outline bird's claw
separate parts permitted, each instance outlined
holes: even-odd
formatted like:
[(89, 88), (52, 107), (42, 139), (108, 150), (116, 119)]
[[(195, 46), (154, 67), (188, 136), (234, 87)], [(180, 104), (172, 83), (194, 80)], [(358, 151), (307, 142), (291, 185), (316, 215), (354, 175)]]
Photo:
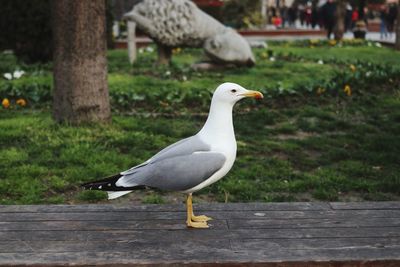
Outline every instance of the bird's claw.
[(208, 222), (206, 221), (212, 220), (212, 218), (204, 215), (200, 215), (198, 216), (192, 215), (191, 220), (194, 222)]
[(202, 221), (197, 222), (193, 221), (187, 221), (187, 227), (190, 228), (209, 228), (208, 223), (204, 221), (200, 222)]

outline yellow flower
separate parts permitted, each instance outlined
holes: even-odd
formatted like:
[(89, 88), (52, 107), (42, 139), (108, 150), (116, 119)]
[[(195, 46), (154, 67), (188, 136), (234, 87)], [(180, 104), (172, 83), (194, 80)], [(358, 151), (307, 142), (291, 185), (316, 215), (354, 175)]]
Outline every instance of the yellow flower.
[(356, 67), (352, 64), (349, 66), (352, 72), (355, 72), (356, 71)]
[(337, 42), (335, 41), (337, 40), (331, 39), (333, 40), (329, 40), (329, 44), (332, 46), (335, 46)]
[(326, 91), (325, 88), (323, 88), (319, 87), (317, 90), (317, 95), (321, 95), (322, 94)]
[(9, 108), (10, 104), (10, 102), (6, 97), (4, 100), (3, 98), (2, 105), (4, 108)]
[(265, 52), (262, 52), (261, 56), (264, 60), (265, 59), (268, 57), (268, 54)]
[(17, 100), (16, 103), (18, 105), (22, 107), (26, 106), (27, 103), (26, 100), (25, 100), (21, 98)]
[(179, 46), (178, 48), (174, 48), (172, 51), (173, 54), (179, 54), (182, 50)]
[(160, 105), (164, 107), (168, 107), (169, 105), (167, 102), (163, 101), (159, 101)]
[(353, 95), (352, 94), (351, 87), (349, 85), (345, 85), (344, 89), (342, 90), (349, 96)]
[(317, 39), (310, 39), (309, 41), (311, 45), (314, 45), (319, 43), (319, 40)]

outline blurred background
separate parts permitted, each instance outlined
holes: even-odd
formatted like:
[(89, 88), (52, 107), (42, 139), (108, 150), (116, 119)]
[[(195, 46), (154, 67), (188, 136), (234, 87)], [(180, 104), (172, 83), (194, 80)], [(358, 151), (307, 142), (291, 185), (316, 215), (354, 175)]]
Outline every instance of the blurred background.
[[(235, 82), (247, 88), (261, 91), (265, 97), (263, 101), (243, 101), (235, 107), (234, 117), (238, 151), (237, 161), (227, 177), (200, 192), (198, 201), (242, 202), (255, 201), (337, 201), (400, 200), (400, 54), (398, 15), (398, 3), (390, 0), (318, 1), (198, 0), (193, 3), (225, 25), (235, 28), (247, 41), (255, 60), (254, 65), (207, 65), (205, 49), (180, 45), (171, 48), (171, 57), (167, 64), (158, 64), (158, 45), (137, 27), (132, 48), (128, 54), (128, 25), (121, 17), (139, 1), (117, 0), (97, 1), (0, 0), (0, 204), (74, 203), (107, 201), (105, 192), (81, 191), (80, 184), (125, 170), (146, 160), (162, 148), (176, 141), (194, 134), (201, 128), (207, 116), (212, 93), (221, 82)], [(136, 192), (121, 200), (139, 203), (174, 203), (183, 201), (182, 194), (150, 191)]]
[[(327, 7), (327, 1), (281, 0), (194, 0), (197, 6), (224, 24), (236, 29), (250, 41), (267, 40), (293, 40), (326, 37), (328, 24), (335, 23), (330, 17), (334, 16), (335, 7)], [(50, 0), (33, 0), (28, 2), (20, 0), (13, 1), (1, 0), (0, 21), (0, 50), (13, 49), (17, 56), (21, 56), (28, 61), (48, 61), (52, 54), (52, 43)], [(344, 1), (338, 0), (338, 4), (343, 4), (345, 11), (342, 15), (344, 24), (341, 34), (344, 38), (354, 38), (354, 32), (361, 29), (363, 32), (359, 37), (391, 44), (395, 43), (395, 25), (398, 4), (396, 0), (356, 0)], [(131, 10), (140, 0), (106, 0), (107, 42), (109, 48), (126, 48), (127, 28), (126, 23), (122, 18), (123, 14)], [(151, 40), (138, 30), (137, 46), (150, 44)], [(342, 36), (336, 36), (340, 40)], [(336, 1), (332, 2), (336, 6)]]

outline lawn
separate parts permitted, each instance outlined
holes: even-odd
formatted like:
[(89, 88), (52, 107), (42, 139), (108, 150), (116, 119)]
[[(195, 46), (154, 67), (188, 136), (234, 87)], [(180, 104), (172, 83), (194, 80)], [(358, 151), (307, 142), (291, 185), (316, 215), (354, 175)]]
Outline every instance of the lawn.
[[(237, 160), (231, 172), (219, 182), (197, 193), (200, 199), (232, 202), (241, 201), (394, 200), (400, 200), (400, 90), (400, 53), (377, 46), (373, 43), (334, 45), (302, 42), (298, 43), (271, 43), (267, 49), (255, 49), (258, 64), (252, 69), (242, 68), (208, 72), (197, 72), (190, 69), (190, 64), (202, 57), (201, 50), (187, 49), (175, 54), (171, 67), (154, 67), (155, 52), (143, 49), (132, 68), (127, 61), (126, 50), (109, 50), (109, 84), (113, 111), (113, 122), (108, 125), (93, 124), (77, 127), (54, 124), (50, 114), (52, 80), (51, 64), (28, 66), (18, 63), (11, 54), (1, 54), (0, 69), (3, 73), (21, 68), (27, 72), (22, 78), (9, 81), (5, 79), (0, 81), (0, 98), (8, 97), (11, 101), (11, 109), (0, 108), (0, 204), (75, 203), (105, 201), (105, 193), (81, 190), (78, 184), (126, 169), (147, 159), (162, 148), (180, 139), (196, 133), (205, 121), (211, 93), (219, 83), (226, 81), (236, 82), (250, 89), (260, 89), (267, 97), (262, 102), (244, 101), (235, 107), (234, 121), (238, 144)], [(179, 202), (183, 200), (180, 194), (148, 191), (130, 194), (122, 200), (149, 203)], [(18, 107), (12, 102), (21, 97), (28, 100), (27, 107)]]

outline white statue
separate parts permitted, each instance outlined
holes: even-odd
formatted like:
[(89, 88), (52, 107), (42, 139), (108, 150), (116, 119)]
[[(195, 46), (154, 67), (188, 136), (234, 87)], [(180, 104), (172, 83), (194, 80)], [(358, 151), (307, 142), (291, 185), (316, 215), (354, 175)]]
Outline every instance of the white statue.
[(195, 47), (203, 47), (206, 54), (211, 60), (217, 63), (241, 65), (251, 66), (255, 64), (255, 59), (250, 47), (246, 40), (234, 30), (225, 26), (218, 21), (201, 10), (193, 3), (188, 0), (144, 0), (133, 7), (131, 11), (125, 14), (124, 18), (134, 22), (157, 43), (159, 55), (159, 64), (167, 63), (170, 61), (172, 48), (180, 46)]

